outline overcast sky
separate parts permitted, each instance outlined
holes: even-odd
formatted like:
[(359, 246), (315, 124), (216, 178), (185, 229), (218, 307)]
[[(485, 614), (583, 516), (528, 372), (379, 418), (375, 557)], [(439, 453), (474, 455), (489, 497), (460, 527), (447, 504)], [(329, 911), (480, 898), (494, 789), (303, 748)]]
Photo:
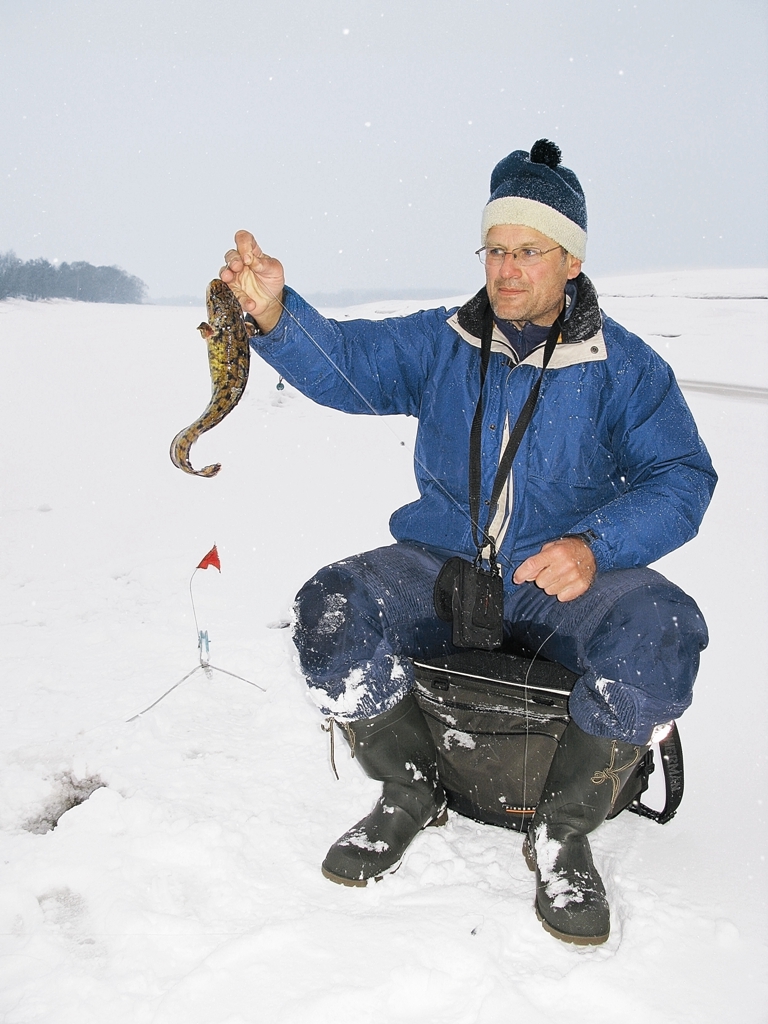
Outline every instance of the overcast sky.
[(586, 272), (591, 275), (677, 268), (768, 265), (768, 4), (760, 0), (642, 0), (638, 3), (556, 0), (242, 0), (0, 0), (1, 249), (21, 256), (118, 265), (147, 282), (150, 296), (202, 295), (237, 227), (250, 227), (267, 251), (284, 259), (289, 283), (307, 294), (353, 289), (469, 292), (483, 281), (475, 255), (491, 169), (501, 157), (542, 137), (555, 139), (586, 190), (590, 224)]

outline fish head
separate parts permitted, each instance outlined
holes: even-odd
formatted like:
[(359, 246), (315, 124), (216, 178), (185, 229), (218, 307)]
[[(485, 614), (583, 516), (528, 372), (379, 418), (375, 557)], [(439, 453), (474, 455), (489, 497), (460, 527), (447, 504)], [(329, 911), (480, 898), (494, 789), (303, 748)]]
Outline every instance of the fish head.
[(232, 329), (236, 323), (242, 322), (243, 312), (239, 302), (228, 285), (219, 279), (214, 279), (209, 283), (206, 293), (206, 305), (208, 317), (208, 322), (214, 331), (219, 331), (223, 329)]

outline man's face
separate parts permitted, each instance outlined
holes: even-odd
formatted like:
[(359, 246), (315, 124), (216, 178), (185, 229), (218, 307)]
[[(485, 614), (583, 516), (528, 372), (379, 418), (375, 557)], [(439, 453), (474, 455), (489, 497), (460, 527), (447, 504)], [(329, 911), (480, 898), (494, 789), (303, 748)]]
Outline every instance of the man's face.
[(501, 265), (486, 264), (486, 286), (492, 308), (497, 317), (515, 322), (520, 327), (526, 322), (542, 325), (552, 325), (561, 310), (566, 282), (577, 277), (581, 270), (581, 261), (567, 253), (548, 237), (533, 229), (518, 225), (501, 225), (490, 228), (486, 240), (486, 249), (498, 248), (510, 251), (522, 248), (534, 248), (546, 253), (538, 264), (523, 268), (511, 255), (506, 257)]

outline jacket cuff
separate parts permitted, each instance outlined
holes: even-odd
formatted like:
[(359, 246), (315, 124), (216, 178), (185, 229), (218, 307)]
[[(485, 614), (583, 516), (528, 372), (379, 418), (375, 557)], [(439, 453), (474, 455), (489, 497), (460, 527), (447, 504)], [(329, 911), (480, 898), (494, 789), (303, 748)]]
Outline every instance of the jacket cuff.
[(563, 535), (563, 539), (567, 537), (575, 537), (584, 541), (590, 548), (595, 559), (596, 567), (598, 571), (606, 571), (612, 568), (612, 563), (608, 546), (602, 538), (592, 529), (587, 529), (583, 531), (578, 531)]

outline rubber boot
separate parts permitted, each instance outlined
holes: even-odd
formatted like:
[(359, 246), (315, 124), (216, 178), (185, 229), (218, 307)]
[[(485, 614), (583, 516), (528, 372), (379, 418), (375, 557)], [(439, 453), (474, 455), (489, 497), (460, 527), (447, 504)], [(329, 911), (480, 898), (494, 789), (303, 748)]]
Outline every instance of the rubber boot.
[(337, 840), (330, 849), (322, 865), (322, 873), (332, 881), (345, 885), (364, 886), (372, 879), (379, 881), (384, 874), (396, 870), (407, 848), (418, 833), (428, 825), (443, 825), (447, 820), (445, 796), (438, 778), (434, 742), (423, 715), (413, 696), (409, 694), (391, 710), (373, 718), (344, 724), (353, 753), (369, 778), (384, 782), (383, 793), (371, 812)]
[(610, 913), (604, 885), (594, 865), (587, 835), (605, 820), (631, 770), (648, 748), (586, 734), (571, 720), (563, 733), (523, 848), (528, 867), (536, 872), (536, 913), (544, 928), (558, 939), (581, 945), (596, 945), (606, 941), (610, 931)]

